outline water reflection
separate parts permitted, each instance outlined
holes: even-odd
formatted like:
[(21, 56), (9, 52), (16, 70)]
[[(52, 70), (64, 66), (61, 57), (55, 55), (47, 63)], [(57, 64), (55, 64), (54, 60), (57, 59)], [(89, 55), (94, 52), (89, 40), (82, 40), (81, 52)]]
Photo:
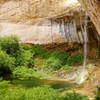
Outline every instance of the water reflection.
[(17, 80), (13, 80), (12, 83), (13, 85), (18, 86), (25, 87), (26, 88), (30, 88), (39, 86), (43, 86), (47, 85), (51, 87), (51, 88), (63, 90), (64, 89), (70, 89), (76, 86), (74, 85), (76, 84), (66, 82), (66, 81), (50, 80), (46, 80), (34, 78), (35, 79), (31, 79)]

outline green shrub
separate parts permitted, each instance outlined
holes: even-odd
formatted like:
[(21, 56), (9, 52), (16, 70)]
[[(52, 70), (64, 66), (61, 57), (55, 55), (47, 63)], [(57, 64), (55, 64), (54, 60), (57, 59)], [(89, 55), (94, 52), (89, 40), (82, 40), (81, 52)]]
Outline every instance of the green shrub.
[(62, 65), (62, 64), (61, 60), (53, 58), (54, 57), (51, 57), (47, 60), (46, 65), (45, 67), (54, 69), (55, 70), (60, 69)]
[(9, 81), (1, 80), (0, 83), (0, 100), (2, 100), (1, 97), (3, 98), (4, 94), (6, 93), (6, 89), (10, 88), (11, 86), (10, 82)]
[(45, 52), (42, 48), (42, 46), (38, 45), (36, 45), (32, 47), (32, 49), (35, 53), (37, 55), (41, 55)]
[(16, 65), (19, 66), (29, 66), (27, 65), (33, 66), (33, 55), (30, 50), (26, 50), (22, 49), (18, 52), (18, 56), (16, 58)]
[(72, 66), (70, 66), (66, 64), (67, 65), (64, 65), (61, 69), (65, 70), (67, 72), (71, 72), (72, 70)]
[(100, 100), (100, 87), (98, 87), (98, 91), (96, 96), (96, 100)]
[(22, 88), (10, 89), (6, 89), (6, 92), (4, 94), (0, 93), (0, 100), (61, 100), (59, 96), (59, 93), (55, 90), (51, 88), (47, 87), (35, 87), (33, 88), (28, 89)]
[(4, 89), (10, 87), (10, 85), (9, 81), (8, 81), (2, 80), (4, 81), (0, 81), (0, 89)]
[(56, 90), (47, 86), (43, 86), (45, 87), (41, 87), (27, 88), (29, 89), (25, 88), (13, 88), (15, 89), (11, 88), (6, 88), (4, 92), (3, 93), (3, 89), (0, 90), (0, 99), (3, 100), (89, 100), (87, 96), (81, 94), (75, 93), (68, 93), (62, 96), (62, 94)]
[(30, 78), (34, 77), (33, 73), (34, 75), (34, 71), (30, 68), (29, 68), (22, 66), (18, 66), (18, 68), (17, 66), (13, 72), (14, 79), (15, 78)]
[(29, 63), (31, 67), (33, 64), (33, 59), (32, 58), (34, 53), (31, 52), (31, 47), (30, 46), (25, 44), (21, 44), (19, 43), (19, 39), (15, 36), (8, 36), (0, 38), (0, 48), (4, 51), (11, 56), (15, 57), (16, 59), (16, 66), (22, 66), (20, 65), (27, 66)]
[(22, 44), (21, 42), (20, 47), (21, 48), (23, 48), (25, 50), (31, 50), (32, 48), (32, 46), (27, 44)]
[(17, 37), (15, 36), (8, 36), (0, 38), (0, 48), (6, 52), (8, 54), (12, 55), (16, 57), (18, 52), (20, 48), (19, 41)]
[(44, 58), (48, 58), (49, 57), (51, 53), (43, 49), (43, 47), (39, 45), (36, 45), (32, 47), (31, 51), (35, 53), (35, 56), (40, 56)]
[(68, 62), (67, 61), (67, 60), (69, 56), (66, 52), (52, 52), (50, 56), (47, 60), (46, 67), (49, 68), (47, 67), (54, 69), (55, 70), (59, 69)]
[(12, 57), (11, 57), (7, 54), (6, 53), (6, 52), (0, 50), (0, 77), (7, 78), (8, 77), (9, 78), (12, 73), (12, 69), (13, 70), (15, 66), (14, 67), (15, 61), (16, 60)]
[(19, 66), (16, 68), (15, 69), (13, 72), (14, 79), (15, 78), (46, 78), (46, 75), (42, 73), (40, 73), (36, 71), (35, 71), (32, 69), (27, 67), (21, 66)]
[(75, 54), (77, 55), (70, 56), (67, 60), (67, 64), (70, 65), (81, 65), (83, 62), (83, 55), (79, 54)]
[(46, 64), (46, 59), (42, 57), (41, 57), (37, 56), (39, 57), (34, 57), (34, 68), (35, 66), (38, 70), (39, 68), (39, 70), (44, 68)]
[(77, 93), (68, 93), (65, 95), (64, 96), (62, 100), (89, 100), (87, 96)]
[[(59, 93), (55, 90), (51, 88), (47, 87), (36, 87), (38, 88), (34, 88), (30, 91), (27, 91), (25, 98), (28, 99), (30, 98), (28, 97), (32, 97), (29, 99), (33, 100), (60, 100), (59, 95)], [(32, 98), (33, 99), (31, 99), (31, 98)]]
[(52, 57), (56, 59), (59, 59), (62, 63), (62, 65), (65, 65), (67, 62), (67, 60), (69, 56), (67, 52), (63, 52), (55, 51), (57, 52), (52, 52), (51, 56), (49, 57)]

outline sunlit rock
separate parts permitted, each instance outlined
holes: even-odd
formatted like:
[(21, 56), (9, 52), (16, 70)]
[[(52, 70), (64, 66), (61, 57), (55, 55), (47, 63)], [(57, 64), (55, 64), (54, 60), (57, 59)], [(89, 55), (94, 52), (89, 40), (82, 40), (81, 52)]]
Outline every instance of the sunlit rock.
[(78, 73), (76, 79), (75, 80), (77, 84), (81, 84), (85, 82), (89, 76), (89, 74), (87, 70), (88, 69), (81, 69)]

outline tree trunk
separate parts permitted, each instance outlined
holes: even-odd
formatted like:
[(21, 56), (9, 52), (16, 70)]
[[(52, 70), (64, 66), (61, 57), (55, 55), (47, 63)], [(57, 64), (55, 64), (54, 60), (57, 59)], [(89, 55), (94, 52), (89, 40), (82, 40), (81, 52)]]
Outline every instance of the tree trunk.
[(79, 0), (85, 10), (86, 10), (94, 24), (100, 36), (100, 0)]

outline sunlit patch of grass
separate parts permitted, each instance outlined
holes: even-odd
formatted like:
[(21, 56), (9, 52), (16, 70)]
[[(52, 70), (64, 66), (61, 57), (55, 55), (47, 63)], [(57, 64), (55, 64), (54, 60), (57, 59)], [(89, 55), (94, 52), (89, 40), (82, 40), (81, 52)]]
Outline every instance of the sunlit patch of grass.
[(34, 58), (34, 67), (38, 69), (43, 69), (46, 63), (46, 59), (45, 59), (42, 57), (38, 56)]

